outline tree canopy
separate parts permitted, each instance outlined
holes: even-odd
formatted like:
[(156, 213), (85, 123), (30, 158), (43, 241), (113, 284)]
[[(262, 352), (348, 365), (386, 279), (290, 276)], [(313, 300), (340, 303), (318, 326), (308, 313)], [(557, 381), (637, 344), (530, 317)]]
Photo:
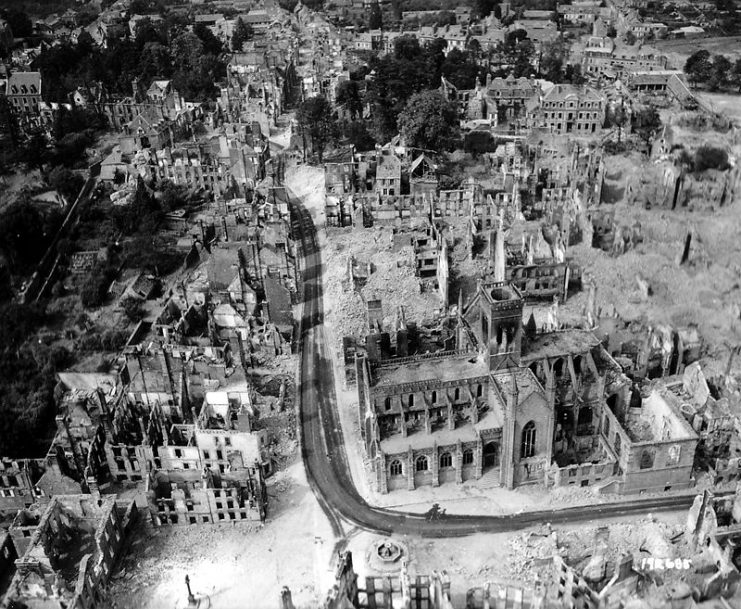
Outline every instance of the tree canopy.
[(4, 456), (16, 458), (27, 457), (41, 457), (48, 448), (49, 437), (53, 431), (55, 370), (68, 363), (69, 353), (59, 348), (51, 349), (37, 343), (34, 348), (21, 348), (46, 320), (44, 309), (37, 305), (25, 305), (10, 302), (0, 306), (0, 443), (3, 447)]
[(654, 106), (650, 105), (637, 110), (632, 117), (632, 123), (633, 131), (647, 143), (651, 142), (651, 138), (660, 130), (662, 123), (658, 110)]
[(377, 0), (371, 4), (369, 11), (369, 29), (382, 29), (383, 23), (381, 8), (379, 3)]
[(254, 35), (253, 29), (249, 24), (245, 24), (241, 17), (237, 19), (231, 41), (231, 49), (236, 52), (241, 51), (244, 43), (252, 39)]
[(695, 151), (694, 158), (694, 164), (693, 168), (695, 172), (701, 172), (710, 169), (723, 170), (728, 169), (729, 165), (728, 160), (728, 153), (724, 150), (720, 148), (709, 146), (701, 146)]
[(296, 115), (299, 127), (305, 142), (310, 142), (312, 151), (316, 153), (321, 161), (326, 146), (332, 138), (334, 133), (334, 127), (332, 107), (328, 100), (323, 96), (309, 97), (299, 105)]
[(712, 76), (713, 70), (710, 52), (702, 48), (689, 57), (685, 63), (684, 70), (692, 82), (697, 83), (705, 82)]
[(206, 26), (198, 25), (191, 31), (187, 31), (187, 19), (176, 13), (167, 13), (162, 20), (155, 22), (144, 20), (138, 26), (134, 36), (110, 40), (105, 49), (95, 45), (89, 37), (81, 35), (76, 43), (66, 42), (44, 49), (32, 64), (32, 68), (41, 72), (44, 85), (42, 93), (46, 102), (67, 102), (70, 94), (77, 87), (100, 81), (112, 93), (130, 95), (132, 79), (137, 78), (145, 87), (155, 78), (172, 79), (175, 86), (188, 101), (204, 101), (215, 98), (217, 92), (214, 83), (225, 76), (225, 58), (223, 45)]
[(358, 82), (353, 80), (339, 82), (336, 92), (335, 98), (337, 105), (344, 105), (353, 119), (362, 114), (362, 101), (359, 89)]
[(438, 91), (424, 91), (415, 94), (410, 97), (405, 108), (400, 114), (398, 120), (399, 130), (407, 145), (426, 149), (439, 150), (447, 150), (457, 144), (460, 136), (458, 122), (457, 105), (447, 101)]
[(50, 244), (62, 220), (61, 213), (56, 209), (51, 211), (47, 214), (43, 214), (29, 202), (21, 200), (13, 203), (0, 214), (0, 250), (10, 262), (14, 271), (26, 270), (39, 261)]

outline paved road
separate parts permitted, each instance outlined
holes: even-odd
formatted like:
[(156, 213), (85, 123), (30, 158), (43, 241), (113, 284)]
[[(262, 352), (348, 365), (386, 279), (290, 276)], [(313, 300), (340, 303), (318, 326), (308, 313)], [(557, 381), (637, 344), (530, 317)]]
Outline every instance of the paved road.
[(333, 531), (338, 538), (344, 537), (343, 522), (377, 533), (414, 534), (426, 537), (450, 537), (463, 536), (478, 532), (498, 532), (515, 530), (546, 522), (563, 523), (647, 513), (651, 511), (688, 508), (693, 500), (691, 496), (669, 496), (598, 505), (497, 516), (447, 516), (441, 520), (430, 522), (420, 515), (370, 507), (358, 493), (353, 483), (346, 456), (334, 389), (332, 362), (323, 329), (322, 265), (311, 215), (290, 192), (291, 196), (292, 228), (301, 237), (304, 263), (304, 308), (301, 326), (300, 430), (302, 453), (309, 483), (331, 523)]

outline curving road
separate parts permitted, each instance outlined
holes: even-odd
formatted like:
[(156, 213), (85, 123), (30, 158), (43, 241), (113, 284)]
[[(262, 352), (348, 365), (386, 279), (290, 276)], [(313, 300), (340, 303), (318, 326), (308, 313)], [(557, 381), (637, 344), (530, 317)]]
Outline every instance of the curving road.
[(498, 532), (515, 530), (546, 522), (564, 523), (647, 513), (652, 511), (689, 508), (694, 496), (669, 496), (597, 505), (496, 516), (447, 516), (442, 520), (430, 522), (420, 515), (371, 507), (358, 493), (352, 480), (346, 456), (334, 388), (333, 367), (323, 328), (322, 262), (311, 215), (291, 191), (291, 216), (294, 235), (300, 237), (300, 248), (303, 253), (303, 272), (304, 288), (303, 313), (300, 325), (300, 346), (301, 358), (299, 392), (301, 449), (309, 483), (330, 522), (337, 539), (344, 537), (343, 521), (372, 532), (387, 534), (415, 534), (426, 537), (455, 537), (481, 532)]

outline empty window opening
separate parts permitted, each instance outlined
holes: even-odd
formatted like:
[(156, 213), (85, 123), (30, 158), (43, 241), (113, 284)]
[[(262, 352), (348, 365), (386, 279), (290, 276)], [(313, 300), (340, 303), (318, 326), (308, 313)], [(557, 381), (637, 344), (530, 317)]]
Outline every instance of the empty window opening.
[(536, 427), (534, 421), (529, 421), (522, 430), (521, 454), (521, 458), (529, 458), (534, 456), (536, 447)]

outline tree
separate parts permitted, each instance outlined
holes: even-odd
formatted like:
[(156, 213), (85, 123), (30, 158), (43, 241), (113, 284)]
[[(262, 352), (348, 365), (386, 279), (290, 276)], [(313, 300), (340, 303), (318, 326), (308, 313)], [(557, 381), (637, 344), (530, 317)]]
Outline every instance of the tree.
[(621, 142), (623, 129), (628, 121), (629, 115), (625, 108), (622, 104), (618, 105), (611, 105), (608, 106), (606, 117), (606, 126), (611, 127), (616, 127), (618, 131), (618, 144)]
[(494, 152), (496, 149), (496, 141), (489, 131), (475, 130), (467, 133), (464, 139), (464, 150), (472, 154), (474, 158), (483, 153), (488, 152)]
[(613, 39), (617, 37), (617, 31), (615, 27), (611, 25), (607, 28), (606, 35), (606, 36)]
[(81, 189), (84, 183), (84, 179), (79, 174), (64, 166), (56, 166), (47, 174), (47, 182), (49, 187), (58, 191), (71, 203), (75, 200)]
[(199, 36), (192, 32), (183, 32), (174, 39), (171, 44), (171, 55), (176, 69), (188, 72), (197, 68), (199, 64), (199, 60), (203, 54), (204, 50), (204, 46), (202, 41)]
[(66, 166), (73, 166), (86, 159), (86, 151), (93, 141), (92, 132), (84, 132), (80, 133), (70, 133), (57, 142), (50, 160), (55, 164), (62, 164)]
[(159, 197), (160, 204), (165, 212), (169, 212), (181, 208), (185, 207), (191, 203), (191, 194), (186, 186), (176, 184), (169, 180), (167, 180), (159, 184), (158, 188), (160, 192)]
[(712, 92), (713, 91), (724, 88), (729, 85), (732, 75), (732, 71), (733, 65), (729, 59), (722, 55), (718, 54), (713, 57), (712, 64), (712, 72), (707, 84)]
[(381, 8), (377, 0), (370, 6), (369, 19), (369, 29), (382, 29), (383, 25)]
[(334, 124), (332, 118), (332, 109), (330, 104), (324, 96), (315, 96), (307, 99), (299, 105), (296, 115), (300, 131), (304, 139), (305, 146), (307, 136), (310, 141), (312, 151), (318, 154), (320, 163), (323, 157), (323, 153), (326, 146), (332, 138), (334, 133)]
[(80, 292), (81, 303), (87, 308), (94, 308), (98, 307), (104, 303), (107, 290), (107, 285), (102, 276), (96, 274), (88, 277), (82, 286)]
[(480, 42), (474, 38), (470, 38), (467, 44), (467, 49), (471, 58), (475, 61), (479, 61), (483, 56), (483, 51)]
[(149, 43), (153, 43), (166, 44), (166, 38), (158, 27), (148, 18), (139, 21), (136, 27), (134, 40), (137, 48), (142, 49)]
[(17, 149), (20, 137), (19, 134), (19, 128), (17, 118), (12, 108), (10, 103), (5, 95), (0, 95), (0, 133), (7, 135), (14, 149)]
[(500, 61), (505, 66), (500, 72), (500, 76), (505, 76), (511, 72), (515, 78), (532, 76), (534, 70), (532, 63), (532, 59), (535, 52), (535, 47), (533, 41), (527, 38), (527, 32), (522, 29), (517, 29), (509, 32), (506, 36), (504, 43), (500, 45), (499, 49)]
[(48, 161), (49, 153), (49, 148), (45, 136), (41, 134), (34, 134), (22, 149), (22, 157), (23, 161), (29, 169), (43, 169), (44, 164)]
[(254, 32), (252, 28), (249, 24), (245, 24), (241, 17), (238, 17), (231, 40), (231, 49), (236, 52), (241, 51), (244, 43), (252, 39), (254, 35)]
[(489, 16), (494, 10), (499, 8), (499, 0), (474, 0), (473, 5), (473, 15), (477, 18), (483, 18)]
[(129, 15), (142, 14), (146, 14), (149, 10), (149, 2), (146, 0), (132, 0), (129, 6), (128, 11)]
[(25, 38), (31, 36), (33, 33), (33, 23), (26, 13), (20, 10), (14, 9), (3, 11), (2, 16), (7, 22), (15, 38)]
[(5, 264), (0, 264), (0, 304), (4, 303), (10, 300), (13, 296), (11, 275), (9, 270)]
[(437, 91), (423, 91), (410, 97), (404, 110), (399, 116), (398, 121), (399, 130), (407, 145), (426, 149), (439, 150), (447, 150), (451, 148), (458, 142), (460, 134), (457, 107), (454, 103), (449, 102)]
[(658, 110), (654, 106), (650, 105), (642, 108), (634, 113), (632, 119), (633, 132), (637, 134), (646, 144), (650, 144), (651, 140), (661, 127), (662, 123)]
[(158, 42), (147, 42), (144, 46), (140, 55), (140, 70), (139, 75), (142, 80), (148, 81), (157, 77), (168, 77), (172, 75), (173, 69), (171, 58), (168, 48), (164, 45)]
[(193, 27), (193, 32), (201, 41), (203, 45), (203, 52), (206, 54), (217, 56), (224, 52), (224, 48), (222, 43), (213, 33), (208, 26), (202, 23), (198, 23)]
[(347, 109), (352, 120), (362, 113), (362, 102), (357, 81), (350, 80), (340, 82), (337, 88), (335, 97), (337, 105), (344, 105)]
[(340, 121), (339, 128), (342, 136), (359, 151), (364, 151), (373, 150), (376, 143), (370, 134), (364, 122), (360, 120), (353, 120), (351, 121)]
[(695, 151), (694, 160), (694, 172), (701, 172), (708, 169), (725, 170), (729, 167), (727, 152), (723, 149), (710, 146), (701, 146)]
[(543, 43), (542, 48), (539, 68), (541, 76), (545, 79), (555, 83), (562, 83), (562, 75), (565, 56), (565, 49), (563, 40), (559, 38)]
[(477, 78), (485, 77), (485, 72), (468, 53), (453, 48), (444, 58), (441, 67), (441, 71), (443, 76), (459, 89), (469, 90), (474, 88)]
[(144, 312), (141, 299), (133, 296), (127, 296), (120, 301), (120, 305), (124, 313), (129, 320), (134, 323), (138, 323), (144, 316), (145, 312)]
[(564, 74), (563, 80), (574, 85), (581, 85), (585, 83), (587, 79), (582, 72), (582, 66), (579, 64), (567, 64)]
[(372, 58), (369, 63), (369, 68), (375, 72), (375, 77), (368, 82), (364, 102), (371, 108), (372, 116), (371, 131), (375, 140), (379, 142), (386, 142), (397, 133), (397, 118), (411, 95), (420, 91), (439, 87), (442, 67), (445, 61), (444, 49), (447, 43), (442, 39), (434, 39), (422, 47), (417, 39), (409, 35), (398, 37), (395, 41), (393, 55)]
[(707, 82), (712, 75), (713, 69), (710, 52), (702, 48), (689, 57), (686, 62), (683, 70), (694, 84)]
[(44, 219), (36, 208), (27, 202), (17, 201), (9, 206), (0, 216), (0, 249), (15, 269), (22, 268), (35, 263), (40, 259), (48, 245), (47, 235), (43, 234)]
[(741, 93), (741, 58), (737, 58), (735, 63), (733, 67), (732, 73), (730, 79), (734, 86), (738, 87), (738, 92)]

